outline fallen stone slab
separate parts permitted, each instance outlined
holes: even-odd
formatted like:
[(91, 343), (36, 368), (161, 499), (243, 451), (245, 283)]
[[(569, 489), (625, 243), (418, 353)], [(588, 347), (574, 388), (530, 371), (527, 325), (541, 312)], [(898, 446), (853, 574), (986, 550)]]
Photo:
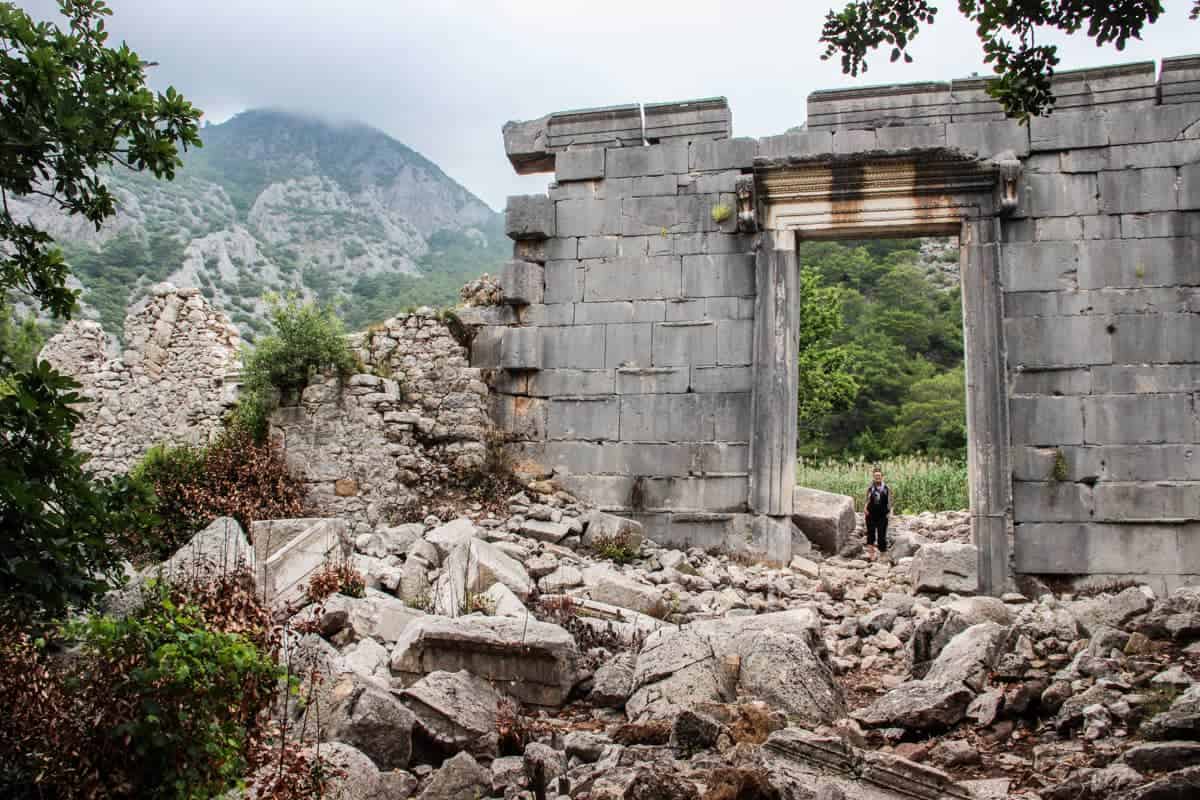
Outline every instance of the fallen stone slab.
[(497, 711), (503, 697), (488, 681), (463, 670), (454, 673), (439, 671), (428, 674), (400, 693), (401, 701), (414, 717), (417, 738), (426, 740), (433, 745), (433, 751), (452, 752), (466, 750), (479, 757), (493, 757), (498, 753)]
[(257, 563), (255, 554), (240, 524), (232, 518), (222, 516), (197, 533), (162, 564), (150, 567), (143, 571), (143, 577), (159, 576), (175, 581), (187, 582), (208, 579), (232, 573), (240, 569), (247, 569), (257, 576)]
[(1147, 587), (1129, 587), (1114, 595), (1103, 594), (1092, 598), (1071, 602), (1067, 606), (1086, 635), (1091, 636), (1101, 627), (1122, 629), (1134, 619), (1152, 610), (1154, 603), (1154, 593)]
[(635, 552), (639, 551), (644, 540), (644, 530), (642, 524), (634, 520), (601, 511), (596, 510), (588, 513), (583, 519), (585, 527), (582, 537), (582, 543), (585, 547), (594, 549), (598, 543), (613, 542), (621, 542)]
[(602, 707), (623, 708), (633, 691), (636, 658), (632, 654), (622, 653), (600, 666), (593, 675), (591, 691), (588, 698), (595, 704)]
[(251, 521), (249, 532), (249, 539), (253, 544), (256, 560), (265, 561), (276, 552), (313, 526), (323, 521), (323, 518), (300, 518)]
[(647, 637), (637, 659), (634, 681), (635, 690), (626, 705), (627, 714), (634, 720), (670, 719), (681, 710), (692, 709), (701, 704), (756, 700), (781, 705), (790, 714), (813, 724), (830, 723), (844, 713), (844, 697), (832, 674), (817, 615), (807, 608), (748, 617), (703, 621), (679, 628), (665, 627)]
[(532, 580), (520, 563), (494, 545), (479, 539), (470, 539), (455, 546), (448, 557), (445, 567), (446, 574), (450, 575), (460, 597), (466, 597), (466, 593), (481, 594), (496, 583), (502, 583), (523, 601), (528, 598), (533, 588)]
[(1142, 773), (1151, 772), (1165, 772), (1200, 765), (1200, 743), (1188, 741), (1163, 741), (1138, 744), (1123, 753), (1122, 757), (1125, 763)]
[(356, 598), (340, 594), (331, 595), (320, 604), (321, 610), (316, 622), (321, 633), (329, 638), (345, 630), (349, 631), (351, 640), (370, 638), (385, 644), (395, 643), (412, 621), (424, 615), (423, 611), (409, 607), (399, 600), (382, 592), (368, 589), (364, 597)]
[(946, 685), (964, 684), (974, 692), (982, 692), (987, 681), (988, 674), (995, 663), (999, 647), (1006, 635), (1006, 629), (992, 622), (985, 622), (970, 627), (952, 639), (934, 661), (924, 679), (928, 683)]
[(852, 712), (850, 716), (861, 724), (871, 727), (900, 727), (918, 730), (942, 729), (950, 727), (963, 719), (974, 694), (969, 688), (962, 684), (944, 684), (932, 683), (922, 680), (913, 680), (896, 687), (865, 708)]
[(578, 592), (597, 602), (629, 609), (648, 616), (659, 618), (665, 617), (668, 609), (660, 588), (639, 582), (605, 566), (593, 566), (583, 569), (584, 588)]
[(949, 542), (927, 544), (916, 553), (910, 566), (910, 575), (915, 592), (974, 594), (978, 589), (978, 551), (974, 545)]
[(626, 608), (573, 595), (545, 594), (540, 597), (541, 602), (550, 607), (567, 607), (579, 621), (590, 626), (599, 632), (611, 632), (627, 643), (632, 643), (635, 639), (644, 637), (668, 624), (657, 618)]
[(455, 672), (464, 670), (493, 682), (495, 686), (525, 703), (553, 707), (561, 705), (578, 679), (578, 650), (572, 636), (559, 626), (528, 618), (470, 616), (457, 618), (429, 615), (411, 623), (393, 650), (390, 667), (404, 685), (411, 685), (425, 675), (437, 671)]
[(469, 518), (461, 517), (450, 522), (436, 527), (426, 533), (424, 539), (435, 547), (438, 553), (439, 559), (445, 559), (456, 546), (477, 537), (479, 533), (477, 526)]
[(411, 736), (415, 718), (411, 711), (389, 692), (354, 674), (346, 674), (341, 676), (333, 686), (330, 697), (335, 706), (327, 726), (322, 732), (329, 741), (339, 741), (353, 746), (366, 755), (381, 770), (403, 768), (408, 765), (412, 749)]
[(529, 519), (522, 524), (520, 531), (525, 536), (541, 541), (556, 544), (568, 536), (571, 532), (571, 527), (565, 523)]
[(772, 766), (810, 786), (819, 786), (830, 797), (840, 796), (858, 800), (974, 800), (973, 794), (944, 771), (880, 751), (868, 752), (855, 747), (839, 737), (822, 737), (792, 726), (772, 733), (763, 748)]
[(466, 798), (480, 798), (488, 796), (491, 786), (491, 771), (481, 766), (469, 753), (464, 751), (445, 761), (433, 775), (429, 782), (418, 796), (418, 800), (462, 800)]
[(338, 519), (322, 519), (291, 539), (288, 543), (273, 552), (267, 560), (258, 563), (259, 579), (264, 597), (277, 607), (302, 600), (311, 575), (333, 562), (350, 557), (352, 549), (348, 536), (345, 521)]
[(811, 543), (829, 555), (839, 553), (855, 532), (857, 521), (853, 497), (797, 486), (793, 490), (792, 519)]

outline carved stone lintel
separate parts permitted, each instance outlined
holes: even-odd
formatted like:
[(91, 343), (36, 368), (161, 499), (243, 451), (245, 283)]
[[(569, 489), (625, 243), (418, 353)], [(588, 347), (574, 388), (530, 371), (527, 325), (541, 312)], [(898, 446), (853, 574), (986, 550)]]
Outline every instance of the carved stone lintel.
[(1018, 188), (1022, 168), (1021, 163), (1011, 151), (1004, 151), (993, 160), (997, 168), (997, 187), (999, 198), (999, 209), (1001, 215), (1009, 215), (1016, 210), (1019, 200)]
[(755, 191), (755, 177), (751, 175), (744, 175), (737, 178), (735, 188), (737, 200), (738, 230), (744, 233), (752, 233), (758, 231)]

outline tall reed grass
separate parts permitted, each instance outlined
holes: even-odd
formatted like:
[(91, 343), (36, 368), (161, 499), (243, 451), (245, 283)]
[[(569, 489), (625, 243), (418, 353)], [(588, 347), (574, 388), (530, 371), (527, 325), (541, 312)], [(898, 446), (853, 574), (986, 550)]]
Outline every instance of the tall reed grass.
[(885, 481), (891, 488), (893, 497), (893, 511), (899, 513), (916, 513), (927, 511), (966, 510), (969, 506), (966, 462), (962, 461), (932, 459), (918, 456), (906, 456), (879, 462), (800, 459), (797, 466), (797, 485), (847, 495), (854, 497), (856, 510), (862, 511), (866, 490), (870, 482), (873, 468), (877, 466), (883, 470)]

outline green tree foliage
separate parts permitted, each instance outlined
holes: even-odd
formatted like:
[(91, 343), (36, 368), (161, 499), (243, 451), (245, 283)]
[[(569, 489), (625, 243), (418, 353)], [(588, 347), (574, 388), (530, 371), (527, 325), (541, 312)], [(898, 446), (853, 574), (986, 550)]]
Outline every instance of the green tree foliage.
[[(145, 86), (145, 64), (127, 45), (109, 49), (104, 19), (112, 13), (101, 0), (60, 0), (59, 6), (68, 23), (65, 29), (48, 22), (39, 23), (10, 2), (0, 4), (0, 194), (5, 201), (10, 195), (43, 197), (69, 215), (80, 215), (97, 226), (115, 213), (115, 199), (102, 179), (102, 169), (115, 163), (171, 180), (181, 162), (177, 147), (199, 146), (197, 123), (201, 113), (171, 87), (157, 95)], [(0, 291), (22, 289), (59, 317), (69, 316), (76, 294), (66, 286), (68, 267), (51, 237), (32, 223), (14, 219), (5, 204), (0, 213), (0, 237), (7, 245), (0, 263)]]
[(888, 431), (888, 444), (894, 453), (922, 452), (938, 456), (959, 456), (965, 452), (967, 437), (965, 415), (965, 377), (962, 366), (915, 383), (909, 390), (896, 415), (894, 424)]
[(0, 398), (0, 532), (0, 608), (22, 619), (57, 615), (71, 607), (83, 605), (121, 578), (120, 557), (112, 543), (127, 531), (146, 526), (151, 500), (148, 490), (126, 480), (95, 481), (84, 469), (85, 457), (72, 448), (71, 433), (81, 416), (71, 406), (82, 399), (74, 392), (78, 385), (43, 362), (9, 377)]
[(241, 392), (235, 418), (237, 424), (258, 438), (265, 436), (267, 419), (277, 393), (293, 394), (304, 388), (312, 378), (323, 372), (334, 371), (343, 376), (351, 374), (359, 365), (356, 357), (347, 344), (344, 325), (331, 306), (324, 306), (290, 295), (285, 298), (269, 296), (271, 332), (257, 340), (256, 345), (244, 353)]
[(0, 302), (0, 376), (16, 371), (23, 371), (32, 367), (45, 342), (45, 331), (32, 316), (21, 316), (14, 307), (6, 303)]
[[(1001, 103), (1008, 114), (1022, 121), (1050, 112), (1054, 104), (1051, 81), (1060, 60), (1056, 45), (1037, 42), (1039, 32), (1054, 30), (1072, 34), (1082, 31), (1100, 47), (1110, 43), (1122, 51), (1129, 38), (1138, 39), (1144, 26), (1154, 23), (1163, 12), (1161, 0), (1119, 0), (1100, 4), (1089, 0), (1039, 0), (1035, 2), (1012, 2), (1008, 0), (958, 0), (958, 10), (973, 23), (983, 48), (985, 64), (990, 64), (998, 77), (990, 82), (987, 92)], [(938, 8), (926, 0), (854, 0), (838, 11), (829, 11), (819, 40), (827, 46), (822, 59), (840, 56), (843, 71), (854, 76), (868, 70), (867, 53), (882, 47), (890, 47), (890, 61), (913, 61), (907, 49), (919, 33), (921, 26), (934, 24)], [(1200, 18), (1200, 0), (1195, 0), (1190, 18)]]
[(802, 305), (798, 347), (799, 379), (799, 399), (798, 422), (802, 430), (814, 430), (836, 410), (844, 410), (854, 401), (860, 386), (849, 369), (854, 357), (853, 346), (835, 344), (835, 338), (842, 325), (841, 297), (843, 289), (822, 285), (820, 276), (815, 269), (803, 268), (800, 275)]
[[(962, 366), (961, 296), (952, 280), (936, 269), (924, 271), (918, 267), (918, 242), (911, 240), (883, 240), (872, 242), (812, 242), (801, 244), (800, 255), (805, 316), (813, 317), (819, 330), (833, 324), (836, 329), (812, 349), (829, 353), (834, 363), (830, 369), (806, 364), (802, 344), (800, 405), (805, 409), (808, 375), (846, 387), (852, 382), (856, 389), (840, 394), (841, 401), (801, 415), (799, 450), (803, 456), (819, 458), (847, 454), (871, 459), (918, 451), (960, 457), (964, 450), (936, 441), (918, 441), (893, 433), (903, 407), (916, 386)], [(957, 413), (965, 426), (965, 404), (960, 390)]]
[[(70, 659), (55, 654), (45, 642), (7, 629), (0, 645), (0, 690), (10, 705), (0, 724), (0, 795), (12, 798), (151, 798), (155, 800), (208, 800), (234, 788), (252, 766), (258, 716), (285, 679), (262, 635), (270, 616), (253, 605), (253, 595), (234, 579), (198, 591), (228, 616), (218, 622), (187, 594), (162, 584), (148, 588), (143, 608), (124, 618), (94, 615), (56, 630), (58, 644), (73, 648)], [(214, 591), (224, 593), (214, 604)]]
[[(156, 95), (146, 87), (143, 61), (127, 46), (108, 48), (104, 20), (111, 12), (101, 0), (59, 0), (66, 27), (37, 22), (12, 3), (0, 2), (0, 237), (0, 298), (20, 290), (58, 318), (70, 317), (77, 294), (67, 287), (68, 267), (51, 237), (31, 222), (16, 220), (8, 210), (8, 196), (38, 196), (69, 215), (78, 215), (97, 226), (115, 213), (115, 199), (102, 179), (106, 168), (116, 164), (171, 180), (180, 161), (177, 148), (200, 144), (196, 124), (201, 113), (172, 88)], [(118, 576), (118, 558), (106, 540), (141, 522), (135, 519), (147, 498), (127, 482), (94, 482), (71, 443), (71, 433), (80, 416), (69, 405), (79, 400), (74, 383), (42, 363), (7, 377), (0, 408), (0, 603), (23, 618), (56, 614), (89, 600)]]

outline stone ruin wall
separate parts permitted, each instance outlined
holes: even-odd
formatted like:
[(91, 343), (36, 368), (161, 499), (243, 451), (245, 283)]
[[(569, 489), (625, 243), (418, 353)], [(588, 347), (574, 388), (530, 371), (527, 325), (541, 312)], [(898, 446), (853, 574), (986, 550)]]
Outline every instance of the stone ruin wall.
[(354, 347), (367, 371), (340, 382), (333, 377), (306, 387), (297, 402), (280, 407), (271, 418), (271, 436), (282, 445), (290, 465), (309, 485), (308, 499), (321, 513), (372, 525), (392, 523), (405, 506), (445, 484), (452, 473), (462, 475), (485, 464), (490, 424), (487, 412), (487, 389), (478, 369), (468, 366), (466, 349), (454, 337), (448, 325), (432, 311), (426, 310), (394, 318), (352, 337)]
[[(486, 388), (478, 371), (467, 364), (467, 352), (436, 313), (426, 309), (387, 321), (350, 339), (366, 371), (343, 382), (331, 377), (317, 382), (271, 416), (271, 435), (282, 445), (289, 464), (308, 485), (308, 503), (313, 513), (372, 525), (388, 521), (424, 490), (441, 485), (452, 471), (463, 474), (484, 464), (489, 428)], [(125, 473), (155, 444), (205, 444), (223, 429), (223, 420), (236, 402), (241, 343), (236, 328), (195, 289), (156, 285), (147, 299), (131, 308), (125, 327), (126, 350), (118, 357), (109, 357), (106, 334), (95, 322), (73, 321), (47, 343), (41, 356), (82, 383), (83, 420), (75, 432), (76, 445), (92, 456), (88, 466), (99, 476)]]
[(131, 307), (125, 321), (125, 351), (112, 358), (108, 339), (98, 322), (76, 320), (69, 323), (46, 344), (40, 356), (82, 384), (81, 395), (87, 402), (79, 409), (84, 417), (75, 434), (75, 445), (90, 455), (89, 468), (100, 477), (123, 473), (136, 464), (148, 448), (162, 442), (199, 444), (207, 442), (222, 428), (222, 420), (236, 399), (236, 377), (239, 366), (240, 336), (225, 314), (211, 307), (197, 289), (161, 284), (154, 286), (147, 298)]
[[(742, 211), (762, 225), (764, 209), (738, 202), (741, 187), (752, 197), (772, 169), (810, 163), (833, 169), (896, 154), (927, 158), (1019, 161), (1016, 208), (997, 219), (979, 248), (997, 265), (999, 398), (990, 398), (1005, 426), (1004, 469), (993, 501), (1011, 526), (1011, 569), (1018, 573), (1085, 574), (1143, 579), (1160, 589), (1200, 578), (1200, 70), (1200, 57), (1185, 57), (1125, 66), (1061, 73), (1056, 77), (1057, 111), (1024, 127), (1006, 119), (979, 79), (816, 93), (809, 97), (805, 131), (760, 139), (732, 138), (730, 113), (723, 99), (566, 112), (504, 127), (505, 149), (517, 172), (554, 172), (548, 194), (509, 198), (506, 226), (516, 245), (502, 282), (506, 309), (492, 311), (474, 342), (472, 364), (494, 370), (494, 415), (529, 465), (560, 472), (573, 492), (601, 506), (638, 516), (652, 538), (671, 543), (771, 548), (749, 522), (755, 337), (755, 236), (737, 232)], [(968, 327), (977, 308), (966, 304)]]

